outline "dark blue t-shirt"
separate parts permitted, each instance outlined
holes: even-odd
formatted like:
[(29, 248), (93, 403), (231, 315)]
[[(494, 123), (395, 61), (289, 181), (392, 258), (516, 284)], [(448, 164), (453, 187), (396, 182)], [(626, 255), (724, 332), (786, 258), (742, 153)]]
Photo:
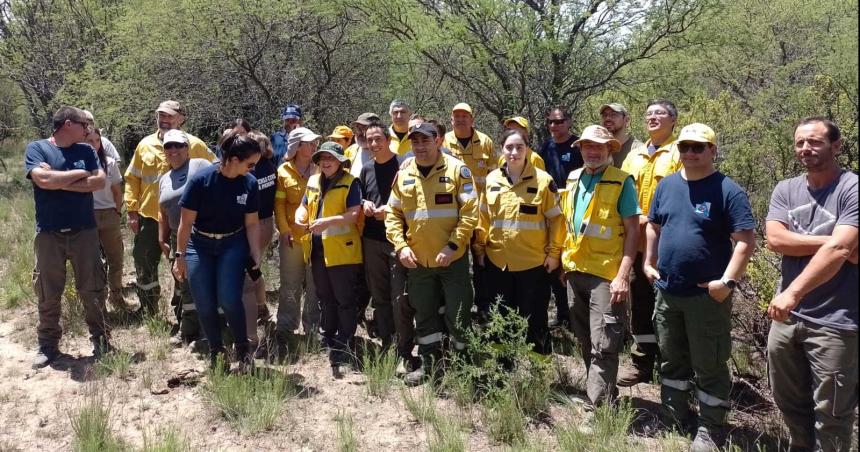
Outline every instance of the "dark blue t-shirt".
[(265, 159), (261, 158), (252, 173), (256, 178), (258, 182), (259, 200), (259, 216), (260, 220), (271, 218), (274, 213), (274, 204), (276, 189), (277, 168), (271, 159)]
[(657, 267), (662, 278), (656, 282), (656, 286), (667, 293), (680, 296), (689, 296), (707, 293), (707, 289), (698, 287), (699, 283), (720, 279), (731, 258), (733, 250), (730, 234), (755, 228), (755, 222), (746, 193), (733, 180), (718, 171), (702, 180), (687, 181), (677, 172), (661, 180), (656, 189), (649, 213), (649, 221), (661, 226)]
[(220, 165), (213, 165), (197, 172), (188, 183), (180, 201), (180, 206), (198, 212), (194, 225), (196, 229), (208, 233), (223, 234), (233, 232), (244, 227), (245, 214), (259, 212), (259, 196), (257, 180), (253, 175), (249, 174), (231, 179), (224, 177), (218, 170)]
[[(87, 229), (96, 227), (92, 193), (82, 193), (64, 190), (45, 190), (33, 183), (36, 217), (36, 231), (59, 231), (69, 229)], [(100, 168), (94, 149), (87, 144), (79, 143), (66, 148), (59, 148), (48, 140), (39, 140), (28, 144), (25, 154), (25, 175), (29, 180), (31, 171), (42, 163), (47, 163), (53, 170), (62, 171), (81, 169), (91, 172)]]
[(544, 142), (539, 152), (545, 163), (546, 170), (552, 177), (558, 187), (564, 187), (568, 176), (570, 172), (583, 166), (583, 160), (578, 145), (572, 144), (579, 138), (573, 134), (569, 139), (562, 143), (556, 143), (551, 139)]

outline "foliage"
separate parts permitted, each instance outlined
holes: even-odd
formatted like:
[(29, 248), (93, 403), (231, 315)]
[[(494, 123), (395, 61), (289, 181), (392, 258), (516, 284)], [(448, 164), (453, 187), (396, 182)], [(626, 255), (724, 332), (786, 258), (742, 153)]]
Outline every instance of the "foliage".
[(100, 378), (104, 378), (113, 375), (125, 380), (131, 373), (131, 366), (134, 361), (133, 354), (123, 351), (115, 351), (103, 355), (96, 363), (94, 367), (96, 375)]
[(354, 452), (358, 450), (358, 442), (355, 436), (354, 429), (354, 421), (352, 416), (342, 412), (336, 417), (337, 429), (337, 450), (340, 452)]
[[(637, 444), (628, 437), (628, 430), (636, 417), (636, 413), (629, 400), (620, 400), (616, 406), (602, 405), (594, 410), (587, 425), (583, 427), (582, 422), (573, 421), (556, 427), (556, 436), (560, 449), (566, 451), (579, 451), (584, 450), (604, 452), (613, 452), (641, 450), (642, 446)], [(574, 407), (569, 407), (572, 411)]]
[(286, 374), (282, 372), (259, 368), (246, 375), (230, 374), (217, 369), (209, 374), (209, 379), (202, 388), (206, 397), (220, 412), (227, 421), (243, 434), (251, 434), (272, 428), (285, 407), (288, 398), (295, 394), (295, 386)]
[(74, 432), (73, 449), (77, 452), (90, 452), (94, 451), (105, 452), (116, 452), (124, 450), (123, 444), (113, 431), (111, 425), (112, 411), (99, 394), (91, 394), (77, 410), (69, 414), (71, 425)]
[(384, 397), (391, 388), (392, 384), (397, 381), (395, 377), (398, 363), (398, 359), (393, 350), (388, 350), (384, 352), (377, 351), (376, 349), (370, 349), (365, 352), (362, 357), (362, 369), (367, 381), (367, 388), (369, 395), (377, 397)]
[[(4, 256), (4, 261), (0, 268), (0, 306), (7, 308), (14, 308), (34, 299), (32, 283), (32, 271), (34, 264), (32, 248), (32, 240), (35, 227), (35, 215), (31, 191), (14, 184), (0, 186), (0, 223), (2, 227), (4, 240), (0, 240), (0, 255)], [(1, 159), (7, 154), (3, 153)]]

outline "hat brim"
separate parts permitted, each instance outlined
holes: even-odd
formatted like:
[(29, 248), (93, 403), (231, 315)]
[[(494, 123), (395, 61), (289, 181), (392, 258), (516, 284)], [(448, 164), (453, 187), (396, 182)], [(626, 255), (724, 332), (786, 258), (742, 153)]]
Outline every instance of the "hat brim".
[(614, 139), (609, 139), (605, 140), (588, 138), (582, 138), (575, 141), (574, 144), (579, 145), (583, 142), (588, 141), (601, 144), (609, 144), (610, 154), (614, 154), (620, 150), (621, 146), (620, 142)]
[(314, 164), (318, 164), (321, 154), (327, 153), (335, 157), (339, 162), (343, 163), (349, 160), (345, 155), (338, 154), (335, 152), (328, 150), (316, 150), (312, 155), (312, 160)]
[(439, 135), (428, 133), (426, 133), (422, 131), (413, 131), (408, 134), (407, 137), (411, 139), (414, 136), (420, 134), (430, 138), (434, 138), (434, 139)]
[(184, 145), (188, 146), (190, 142), (186, 141), (181, 141), (171, 140), (169, 141), (165, 141), (164, 140), (163, 145), (167, 145), (169, 143), (175, 143)]
[(175, 110), (165, 107), (161, 107), (156, 110), (158, 112), (165, 113), (171, 115), (175, 115), (179, 114), (180, 115), (184, 115), (184, 113), (179, 111)]
[(617, 113), (627, 114), (627, 110), (619, 109), (610, 104), (604, 104), (599, 108), (598, 113), (602, 113), (607, 108)]
[(344, 135), (336, 134), (332, 134), (326, 137), (329, 138), (342, 139), (346, 139), (351, 138)]
[(281, 118), (282, 120), (293, 119), (301, 119), (301, 117), (297, 115), (291, 114), (289, 115), (282, 115)]
[(701, 143), (709, 143), (707, 144), (717, 145), (714, 142), (703, 137), (695, 136), (681, 136), (677, 139), (677, 143), (680, 143), (684, 141), (694, 142)]

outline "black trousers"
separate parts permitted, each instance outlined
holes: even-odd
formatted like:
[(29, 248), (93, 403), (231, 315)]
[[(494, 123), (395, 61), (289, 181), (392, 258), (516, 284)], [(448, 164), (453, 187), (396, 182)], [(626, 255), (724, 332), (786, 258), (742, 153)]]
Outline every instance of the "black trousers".
[(329, 348), (329, 357), (331, 365), (344, 364), (350, 362), (349, 345), (356, 331), (358, 318), (358, 303), (356, 287), (359, 283), (362, 268), (361, 264), (342, 265), (326, 267), (321, 247), (314, 246), (311, 258), (312, 274), (321, 309), (321, 325), (323, 337)]
[(659, 350), (652, 320), (655, 304), (655, 290), (643, 273), (643, 253), (637, 253), (630, 282), (631, 302), (630, 328), (635, 344), (635, 349), (631, 354), (632, 363), (635, 367), (648, 375), (652, 374), (655, 364), (659, 359)]
[(485, 260), (485, 279), (492, 300), (500, 299), (502, 306), (514, 310), (521, 316), (527, 319), (528, 325), (527, 339), (529, 343), (533, 344), (535, 352), (542, 354), (549, 354), (551, 350), (548, 332), (548, 315), (547, 311), (550, 294), (550, 280), (551, 276), (542, 265), (527, 270), (517, 271), (504, 270), (493, 264), (487, 256)]

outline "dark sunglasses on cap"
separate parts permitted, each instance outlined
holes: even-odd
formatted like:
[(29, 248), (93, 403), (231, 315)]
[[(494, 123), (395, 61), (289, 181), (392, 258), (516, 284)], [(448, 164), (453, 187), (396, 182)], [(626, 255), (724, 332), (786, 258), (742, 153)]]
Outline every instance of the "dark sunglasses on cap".
[(696, 154), (700, 154), (704, 152), (708, 147), (708, 143), (691, 143), (683, 142), (678, 144), (678, 149), (680, 153), (685, 153), (691, 151)]
[(167, 150), (176, 149), (180, 149), (188, 146), (186, 145), (188, 144), (171, 142), (169, 143), (164, 144), (164, 149)]
[(558, 125), (562, 124), (568, 120), (566, 119), (548, 119), (547, 122), (547, 124), (552, 125)]

